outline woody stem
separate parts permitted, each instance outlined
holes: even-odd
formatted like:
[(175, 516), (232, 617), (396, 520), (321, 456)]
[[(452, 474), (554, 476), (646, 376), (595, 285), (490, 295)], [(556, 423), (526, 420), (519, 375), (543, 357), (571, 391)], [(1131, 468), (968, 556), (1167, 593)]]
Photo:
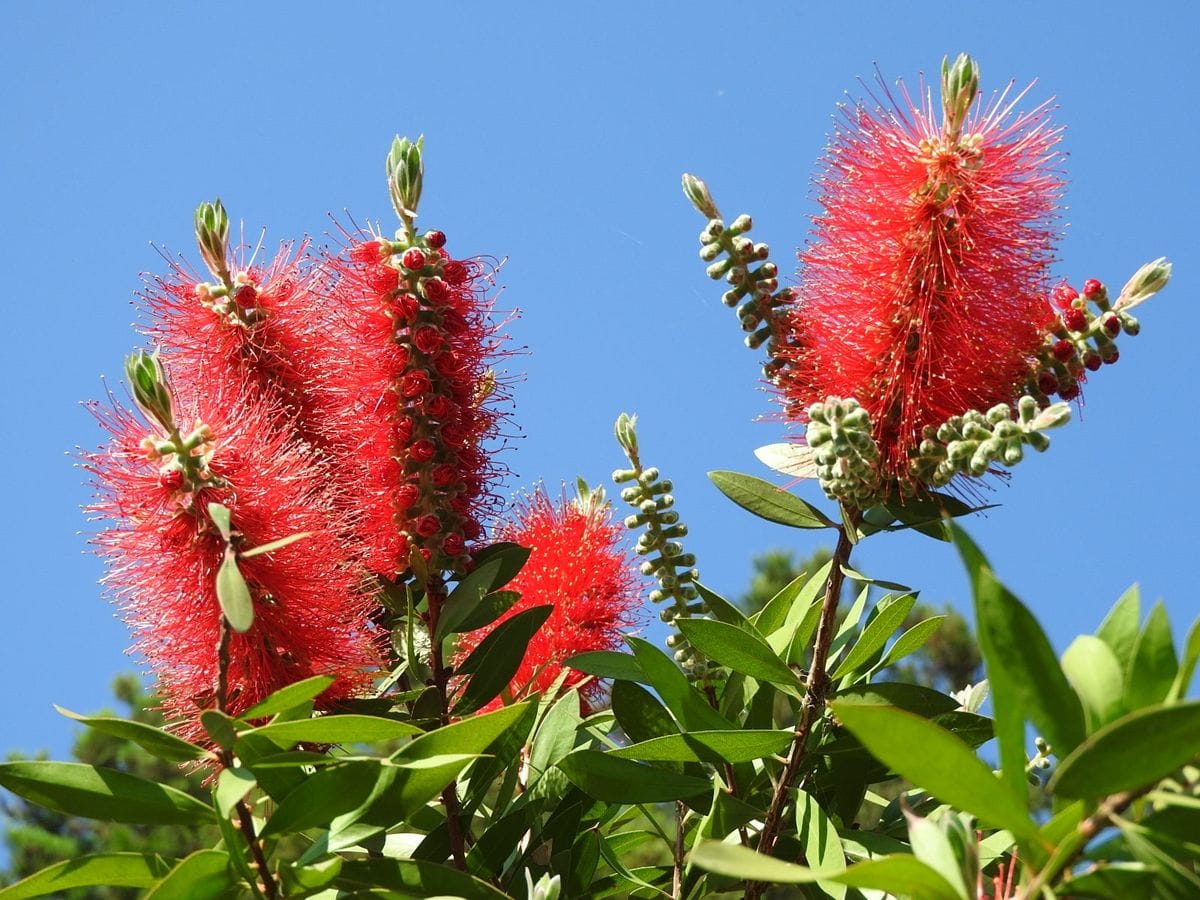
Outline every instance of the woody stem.
[[(837, 543), (821, 609), (810, 669), (799, 717), (783, 772), (773, 794), (759, 841), (758, 852), (770, 856), (777, 843), (784, 813), (791, 798), (793, 787), (806, 756), (806, 745), (814, 727), (824, 710), (829, 684), (827, 665), (830, 646), (833, 641), (837, 607), (844, 579), (843, 569), (849, 562), (852, 545), (846, 526), (839, 526)], [(758, 881), (747, 884), (745, 897), (751, 900), (760, 897), (766, 886)], [(855, 514), (851, 519), (851, 528), (856, 518)]]

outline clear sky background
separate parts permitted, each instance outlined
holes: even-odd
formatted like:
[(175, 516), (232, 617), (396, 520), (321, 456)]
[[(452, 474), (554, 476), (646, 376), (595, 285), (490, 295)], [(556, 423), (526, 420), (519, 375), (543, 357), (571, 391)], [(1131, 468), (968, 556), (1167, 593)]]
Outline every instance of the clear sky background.
[[(752, 554), (776, 545), (807, 554), (827, 537), (768, 525), (731, 506), (706, 480), (706, 470), (729, 467), (769, 477), (751, 451), (781, 438), (782, 425), (754, 420), (772, 408), (733, 319), (696, 256), (702, 221), (678, 191), (682, 170), (704, 176), (729, 217), (746, 210), (786, 271), (816, 209), (810, 182), (837, 103), (877, 66), (889, 79), (935, 72), (943, 55), (968, 50), (981, 61), (985, 90), (1038, 79), (1030, 102), (1056, 97), (1070, 180), (1057, 275), (1120, 284), (1143, 262), (1165, 254), (1177, 264), (1171, 288), (1139, 311), (1144, 332), (1121, 343), (1122, 360), (1089, 382), (1083, 414), (989, 498), (1003, 506), (968, 523), (1002, 577), (1034, 608), (1059, 648), (1094, 626), (1121, 590), (1139, 580), (1148, 599), (1164, 598), (1180, 634), (1200, 609), (1194, 575), (1200, 490), (1195, 465), (1197, 242), (1196, 5), (1178, 0), (1130, 3), (474, 3), (5, 3), (1, 9), (6, 77), (0, 82), (4, 300), (2, 416), (6, 585), (0, 641), (0, 749), (67, 751), (73, 729), (50, 704), (90, 711), (106, 702), (111, 675), (132, 668), (125, 629), (98, 593), (99, 562), (86, 554), (80, 506), (89, 495), (67, 452), (100, 439), (80, 400), (98, 395), (137, 339), (130, 327), (140, 272), (163, 267), (149, 240), (194, 257), (190, 221), (195, 204), (218, 194), (250, 233), (268, 225), (268, 241), (325, 233), (343, 208), (361, 221), (391, 216), (381, 165), (393, 133), (428, 136), (423, 225), (446, 230), (456, 254), (505, 257), (501, 306), (521, 309), (512, 338), (532, 351), (514, 361), (520, 442), (510, 456), (513, 490), (536, 481), (605, 480), (621, 459), (610, 428), (620, 410), (639, 412), (644, 458), (670, 476), (705, 582), (732, 595), (746, 587)], [(920, 587), (926, 600), (969, 606), (966, 582), (952, 548), (914, 535), (872, 538), (855, 557), (860, 571)], [(822, 502), (815, 484), (801, 493)]]

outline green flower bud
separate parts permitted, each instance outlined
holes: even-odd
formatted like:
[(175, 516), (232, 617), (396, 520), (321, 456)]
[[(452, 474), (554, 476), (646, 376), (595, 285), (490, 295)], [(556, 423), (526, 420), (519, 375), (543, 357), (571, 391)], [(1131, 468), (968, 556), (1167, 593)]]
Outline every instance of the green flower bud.
[(385, 169), (388, 180), (390, 193), (394, 209), (401, 220), (407, 222), (416, 217), (423, 187), (423, 135), (414, 142), (396, 135), (385, 163)]
[(1171, 276), (1172, 267), (1164, 256), (1141, 267), (1124, 286), (1114, 308), (1118, 310), (1128, 310), (1145, 301), (1165, 287)]
[(218, 197), (213, 203), (203, 202), (196, 209), (194, 223), (196, 239), (201, 256), (210, 273), (225, 285), (229, 285), (231, 281), (228, 263), (228, 240), (230, 227), (228, 217), (221, 201)]
[(729, 225), (729, 231), (735, 235), (740, 235), (752, 230), (752, 220), (750, 216), (746, 214), (741, 214)]
[(951, 65), (948, 57), (944, 58), (942, 68), (942, 98), (945, 136), (950, 141), (957, 142), (961, 134), (963, 124), (978, 92), (980, 75), (978, 66), (967, 54), (960, 54)]
[[(636, 415), (632, 415), (622, 412), (618, 417), (614, 426), (614, 434), (619, 444), (627, 454), (636, 455), (638, 451), (638, 445), (635, 428), (637, 419)], [(614, 478), (617, 482), (632, 480), (637, 477), (636, 471), (626, 470), (626, 477), (618, 478), (614, 474)]]
[(175, 430), (175, 425), (173, 400), (166, 374), (156, 353), (152, 355), (140, 350), (126, 358), (125, 369), (126, 375), (135, 403), (150, 420), (160, 426), (164, 431), (171, 432)]
[(700, 213), (711, 220), (719, 219), (720, 214), (705, 182), (695, 176), (685, 172), (682, 177), (682, 187), (686, 197)]

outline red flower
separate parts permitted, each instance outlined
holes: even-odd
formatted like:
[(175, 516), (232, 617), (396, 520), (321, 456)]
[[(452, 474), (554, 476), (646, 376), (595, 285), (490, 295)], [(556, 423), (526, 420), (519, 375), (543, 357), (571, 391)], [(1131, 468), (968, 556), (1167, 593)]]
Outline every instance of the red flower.
[(196, 449), (213, 479), (185, 491), (170, 456), (162, 457), (142, 444), (148, 436), (161, 443), (168, 437), (116, 403), (92, 409), (112, 437), (107, 449), (84, 455), (84, 465), (93, 475), (98, 496), (88, 510), (106, 522), (93, 542), (108, 563), (104, 584), (134, 632), (135, 647), (154, 671), (167, 713), (186, 737), (202, 739), (197, 712), (215, 706), (221, 613), (215, 589), (215, 576), (225, 551), (225, 543), (207, 516), (209, 502), (227, 505), (242, 548), (249, 549), (292, 534), (311, 531), (311, 535), (273, 552), (238, 561), (254, 600), (255, 622), (245, 634), (231, 633), (227, 711), (236, 715), (280, 687), (312, 675), (329, 674), (337, 679), (319, 700), (324, 707), (367, 689), (381, 656), (370, 623), (371, 600), (358, 591), (360, 575), (344, 539), (323, 472), (312, 465), (307, 449), (279, 425), (281, 416), (257, 395), (257, 386), (222, 386), (208, 379), (211, 389), (177, 402), (177, 422), (206, 424), (208, 440)]
[(1053, 169), (1059, 132), (1047, 123), (1044, 106), (1016, 116), (1007, 91), (939, 123), (928, 99), (919, 109), (903, 86), (900, 95), (872, 110), (860, 104), (847, 110), (830, 143), (819, 184), (822, 209), (807, 247), (800, 254), (800, 284), (782, 336), (784, 365), (779, 380), (789, 418), (804, 421), (808, 405), (833, 397), (855, 397), (871, 414), (884, 477), (904, 480), (924, 426), (940, 424), (952, 416), (1015, 400), (1031, 373), (1032, 360), (1055, 319), (1046, 299), (1061, 182)]
[(275, 259), (265, 267), (246, 266), (235, 273), (233, 297), (229, 298), (224, 285), (208, 283), (178, 264), (166, 277), (151, 279), (142, 296), (150, 316), (148, 334), (172, 372), (176, 389), (184, 401), (198, 391), (211, 393), (211, 384), (241, 384), (284, 416), (305, 442), (324, 447), (327, 437), (340, 433), (346, 414), (323, 387), (322, 373), (313, 367), (312, 347), (328, 341), (322, 332), (329, 327), (315, 273), (304, 262), (304, 246), (284, 245)]
[(500, 355), (499, 325), (492, 321), (488, 273), (475, 261), (457, 261), (455, 271), (464, 277), (453, 285), (437, 277), (401, 271), (403, 258), (422, 252), (425, 272), (447, 265), (442, 253), (424, 237), (427, 249), (396, 247), (389, 241), (359, 235), (347, 251), (329, 261), (326, 305), (337, 318), (325, 342), (312, 347), (313, 364), (324, 373), (323, 388), (337, 394), (348, 414), (340, 426), (334, 456), (338, 469), (345, 473), (344, 503), (357, 514), (356, 527), (368, 569), (388, 577), (407, 570), (413, 548), (434, 560), (435, 568), (454, 569), (465, 560), (460, 537), (480, 535), (478, 521), (493, 512), (494, 490), (505, 469), (482, 446), (498, 435), (505, 392), (497, 389), (488, 366)]
[[(504, 589), (520, 592), (521, 598), (499, 621), (536, 605), (553, 604), (555, 608), (546, 623), (532, 638), (520, 667), (508, 689), (512, 697), (548, 689), (563, 670), (563, 661), (576, 653), (598, 650), (614, 650), (622, 646), (623, 632), (639, 623), (640, 585), (631, 556), (622, 544), (624, 528), (612, 522), (611, 507), (604, 503), (560, 500), (556, 505), (541, 488), (516, 507), (514, 520), (500, 527), (495, 540), (515, 542), (532, 550), (524, 567)], [(459, 650), (460, 662), (492, 630), (496, 625), (464, 635)], [(582, 690), (586, 698), (594, 700), (602, 695), (602, 688), (594, 681)], [(568, 668), (565, 688), (576, 686), (586, 676)]]

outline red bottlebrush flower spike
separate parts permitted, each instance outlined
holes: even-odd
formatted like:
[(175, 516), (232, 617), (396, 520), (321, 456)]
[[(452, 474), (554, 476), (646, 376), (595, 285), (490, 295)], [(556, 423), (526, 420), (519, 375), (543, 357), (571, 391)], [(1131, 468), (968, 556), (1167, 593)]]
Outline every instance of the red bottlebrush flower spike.
[[(564, 496), (555, 504), (541, 487), (515, 507), (513, 519), (498, 530), (496, 540), (514, 542), (531, 550), (529, 560), (505, 589), (520, 592), (521, 598), (500, 620), (489, 627), (463, 635), (459, 648), (460, 663), (499, 623), (530, 607), (552, 603), (555, 608), (543, 627), (533, 636), (523, 660), (509, 687), (509, 696), (518, 697), (548, 689), (564, 670), (562, 662), (571, 656), (586, 651), (619, 649), (625, 631), (639, 624), (638, 609), (641, 603), (640, 579), (635, 574), (633, 559), (622, 543), (623, 526), (612, 521), (612, 510), (598, 491), (581, 500), (570, 501)], [(601, 699), (603, 691), (594, 680), (581, 690), (587, 702)], [(586, 676), (568, 668), (564, 688), (577, 686)]]
[(909, 461), (921, 442), (923, 430), (966, 412), (1015, 402), (1031, 375), (1034, 357), (1056, 320), (1047, 298), (1061, 182), (1054, 169), (1059, 131), (1049, 126), (1044, 105), (1022, 115), (1011, 112), (1023, 94), (1010, 99), (1006, 90), (986, 103), (974, 104), (978, 72), (965, 56), (950, 70), (941, 122), (927, 97), (918, 108), (906, 90), (873, 111), (861, 105), (849, 109), (833, 137), (819, 184), (823, 213), (816, 217), (813, 236), (801, 255), (800, 286), (787, 319), (781, 354), (786, 363), (778, 378), (789, 418), (805, 422), (809, 405), (831, 398), (854, 397), (871, 415), (882, 477), (904, 484), (909, 478)]
[(228, 222), (219, 200), (214, 204), (201, 204), (196, 214), (196, 231), (201, 254), (215, 282), (209, 282), (176, 262), (167, 276), (151, 280), (141, 296), (150, 315), (148, 334), (170, 367), (177, 387), (185, 394), (208, 381), (246, 385), (251, 392), (279, 410), (304, 441), (322, 448), (345, 425), (345, 412), (324, 389), (323, 373), (313, 367), (313, 346), (327, 341), (328, 316), (321, 299), (320, 275), (305, 263), (306, 244), (282, 246), (276, 258), (264, 267), (236, 260), (228, 245)]
[(313, 465), (306, 447), (280, 426), (281, 410), (266, 405), (255, 385), (224, 385), (206, 378), (209, 389), (180, 399), (176, 421), (197, 423), (187, 436), (188, 463), (171, 451), (174, 436), (114, 402), (91, 407), (112, 438), (106, 449), (84, 455), (84, 465), (93, 475), (98, 496), (87, 511), (106, 523), (93, 542), (108, 563), (104, 584), (134, 632), (135, 647), (154, 671), (168, 717), (185, 737), (204, 740), (197, 713), (216, 704), (221, 610), (214, 585), (226, 544), (205, 511), (212, 502), (229, 508), (239, 547), (246, 550), (304, 531), (308, 536), (269, 553), (238, 559), (254, 604), (254, 620), (248, 632), (230, 634), (226, 710), (235, 716), (279, 688), (312, 675), (327, 674), (337, 679), (318, 701), (323, 708), (368, 689), (381, 652), (370, 624), (371, 602), (359, 590), (359, 574), (329, 495), (327, 478)]
[[(354, 475), (345, 479), (347, 506), (358, 513), (357, 527), (368, 569), (387, 578), (408, 570), (412, 551), (419, 550), (435, 569), (457, 569), (467, 562), (466, 543), (481, 536), (480, 521), (494, 513), (494, 491), (506, 470), (483, 446), (498, 434), (504, 413), (499, 407), (508, 396), (488, 368), (501, 354), (499, 327), (491, 318), (490, 274), (478, 260), (450, 260), (428, 235), (414, 238), (415, 247), (357, 233), (347, 251), (328, 261), (331, 286), (326, 302), (337, 318), (332, 339), (312, 351), (325, 375), (325, 388), (337, 394), (349, 414), (339, 430), (338, 466)], [(426, 261), (420, 270), (409, 270), (403, 260), (414, 262), (416, 249)], [(454, 267), (455, 284), (439, 276), (449, 265)]]

